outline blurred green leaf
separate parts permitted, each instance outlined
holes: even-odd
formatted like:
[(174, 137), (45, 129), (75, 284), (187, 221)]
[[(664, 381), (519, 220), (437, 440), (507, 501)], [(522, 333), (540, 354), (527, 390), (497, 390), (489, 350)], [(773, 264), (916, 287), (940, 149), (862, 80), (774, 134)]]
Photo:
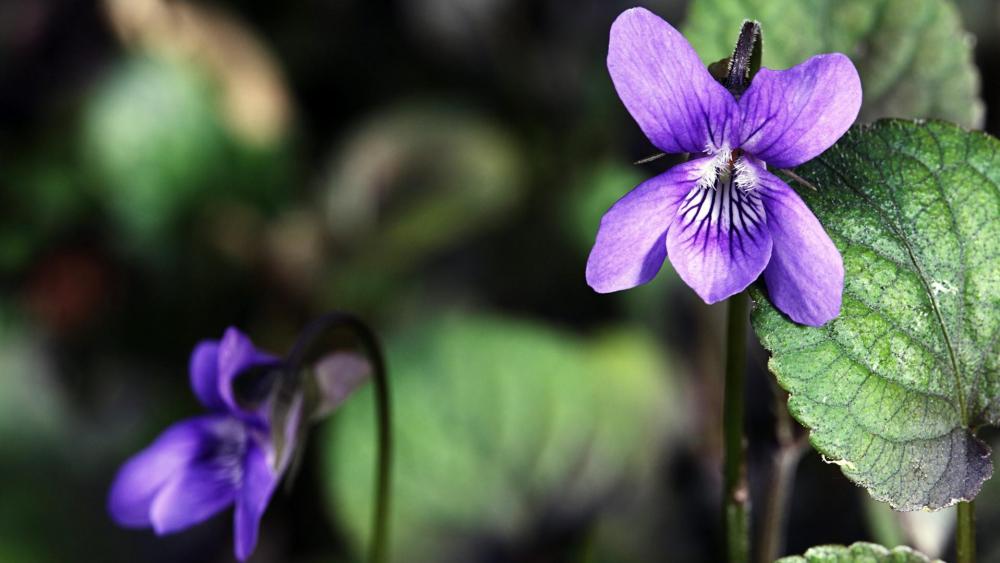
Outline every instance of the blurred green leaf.
[(0, 206), (9, 211), (8, 217), (0, 226), (0, 271), (20, 271), (51, 238), (74, 227), (79, 219), (88, 209), (89, 200), (80, 185), (79, 166), (72, 160), (70, 144), (64, 137), (48, 139), (39, 147), (26, 147), (21, 151), (0, 156), (0, 169), (4, 170), (6, 180), (13, 189), (4, 191), (0, 196)]
[(861, 542), (857, 542), (848, 547), (832, 545), (812, 547), (802, 556), (792, 556), (779, 559), (777, 563), (931, 563), (932, 559), (908, 547), (902, 546), (896, 547), (891, 550), (876, 544)]
[(903, 513), (894, 511), (886, 504), (867, 497), (863, 500), (863, 505), (867, 528), (872, 538), (877, 542), (884, 545), (899, 545), (906, 542), (905, 535), (899, 517)]
[(336, 241), (351, 255), (352, 262), (338, 271), (338, 284), (369, 287), (372, 279), (405, 272), (438, 251), (457, 246), (476, 233), (496, 224), (519, 202), (523, 194), (523, 162), (513, 140), (500, 125), (474, 113), (431, 104), (418, 104), (392, 109), (371, 119), (350, 136), (337, 154), (325, 182), (327, 187), (325, 203), (328, 229)]
[(93, 167), (100, 194), (129, 233), (149, 238), (170, 224), (191, 195), (204, 187), (213, 167), (221, 160), (223, 136), (207, 82), (191, 68), (154, 58), (136, 57), (127, 60), (112, 71), (93, 94), (86, 110), (82, 143)]
[(55, 377), (55, 366), (46, 353), (42, 340), (6, 310), (0, 308), (0, 386), (4, 390), (0, 395), (0, 442), (4, 443), (9, 453), (15, 449), (24, 450), (43, 449), (68, 425), (67, 408), (61, 387)]
[[(590, 505), (611, 491), (611, 487), (642, 477), (657, 458), (659, 442), (682, 411), (677, 397), (670, 394), (669, 374), (654, 344), (642, 334), (618, 333), (588, 342), (538, 325), (489, 317), (452, 315), (427, 322), (389, 340), (388, 351), (396, 434), (392, 532), (397, 561), (439, 561), (446, 545), (478, 532), (507, 538), (525, 529), (550, 500), (559, 499), (558, 510), (569, 512)], [(371, 506), (374, 439), (370, 388), (365, 388), (345, 404), (325, 434), (329, 497), (356, 546), (367, 541)]]
[(170, 242), (166, 236), (192, 206), (207, 199), (232, 198), (269, 206), (278, 202), (290, 170), (290, 152), (285, 144), (279, 142), (263, 147), (252, 146), (232, 136), (221, 121), (218, 93), (209, 78), (192, 65), (154, 57), (133, 56), (116, 66), (91, 94), (85, 110), (81, 142), (92, 176), (93, 187), (124, 233), (137, 239), (135, 243)]
[(1000, 232), (1000, 142), (985, 134), (967, 132), (951, 124), (888, 120), (853, 129), (830, 150), (796, 172), (818, 188), (799, 191), (843, 254), (846, 275), (840, 316), (820, 329), (796, 325), (771, 306), (760, 291), (754, 292), (753, 325), (765, 348), (772, 352), (769, 367), (790, 395), (789, 409), (796, 419), (811, 429), (811, 443), (853, 481), (867, 488), (872, 496), (902, 510), (937, 509), (974, 498), (992, 471), (989, 448), (974, 435), (974, 428), (1000, 422), (1000, 355), (997, 350), (1000, 322), (1000, 268), (996, 253)]
[(983, 124), (984, 106), (979, 96), (979, 75), (973, 60), (973, 38), (963, 30), (957, 9), (947, 0), (692, 0), (684, 32), (706, 64), (729, 55), (743, 20), (747, 18), (761, 21), (764, 37), (763, 66), (774, 69), (788, 68), (815, 54), (841, 51), (853, 59), (861, 76), (865, 96), (860, 118), (866, 122), (883, 116), (941, 118), (975, 128)]

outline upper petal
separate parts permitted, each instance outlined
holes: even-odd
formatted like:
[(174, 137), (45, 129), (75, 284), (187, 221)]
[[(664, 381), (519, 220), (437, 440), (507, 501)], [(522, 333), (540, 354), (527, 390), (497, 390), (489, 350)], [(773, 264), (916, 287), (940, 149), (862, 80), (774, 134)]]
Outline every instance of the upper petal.
[(680, 204), (697, 183), (710, 159), (704, 158), (686, 162), (644, 182), (624, 196), (609, 209), (602, 218), (595, 242), (587, 262), (586, 273), (587, 283), (597, 292), (604, 293), (627, 289), (650, 281), (660, 269), (666, 256), (665, 234)]
[(745, 191), (737, 187), (730, 177), (718, 179), (715, 188), (700, 188), (691, 192), (682, 205), (668, 231), (666, 245), (670, 261), (680, 276), (707, 303), (715, 303), (743, 290), (759, 276), (771, 257), (772, 243), (767, 226), (769, 222), (759, 199), (753, 191)]
[(205, 416), (178, 422), (167, 429), (149, 446), (128, 460), (119, 471), (110, 489), (108, 500), (108, 511), (118, 524), (129, 527), (143, 527), (151, 525), (150, 512), (153, 501), (168, 482), (191, 463), (200, 453), (211, 435), (210, 427), (219, 417)]
[(206, 407), (213, 410), (221, 410), (226, 406), (219, 392), (219, 363), (218, 358), (219, 342), (211, 340), (206, 340), (199, 343), (194, 350), (189, 361), (189, 372), (192, 388), (201, 403)]
[(243, 486), (236, 498), (236, 504), (234, 520), (234, 531), (235, 553), (238, 560), (244, 561), (251, 555), (257, 543), (259, 526), (262, 516), (278, 482), (278, 477), (271, 469), (267, 461), (267, 456), (260, 446), (251, 440), (245, 460)]
[(796, 322), (812, 326), (820, 326), (839, 315), (844, 281), (844, 269), (841, 255), (817, 219), (797, 194), (779, 178), (761, 169), (759, 173), (759, 192), (768, 217), (768, 225), (774, 245), (771, 260), (764, 272), (764, 277), (770, 299), (774, 305)]
[(245, 417), (256, 417), (257, 413), (248, 412), (237, 403), (233, 388), (233, 383), (236, 377), (247, 368), (257, 365), (275, 362), (276, 358), (268, 353), (257, 350), (250, 339), (236, 328), (230, 327), (225, 332), (219, 344), (218, 359), (218, 371), (219, 375), (218, 386), (219, 395), (232, 413)]
[(157, 534), (174, 533), (205, 520), (232, 504), (243, 482), (244, 476), (243, 462), (249, 441), (247, 429), (241, 421), (233, 417), (221, 416), (213, 420), (196, 456), (170, 479), (156, 495), (150, 510), (150, 520)]
[(773, 167), (788, 168), (801, 164), (821, 154), (842, 136), (856, 119), (861, 106), (862, 94), (860, 79), (852, 61), (842, 54), (836, 53), (815, 56), (796, 66), (782, 71), (762, 69), (755, 75), (749, 88), (739, 100), (743, 122), (739, 146)]
[(610, 75), (621, 100), (652, 143), (667, 153), (701, 153), (708, 147), (720, 148), (734, 140), (736, 133), (733, 121), (739, 112), (732, 95), (711, 76), (688, 41), (671, 25), (646, 9), (634, 8), (622, 13), (612, 25), (607, 63)]

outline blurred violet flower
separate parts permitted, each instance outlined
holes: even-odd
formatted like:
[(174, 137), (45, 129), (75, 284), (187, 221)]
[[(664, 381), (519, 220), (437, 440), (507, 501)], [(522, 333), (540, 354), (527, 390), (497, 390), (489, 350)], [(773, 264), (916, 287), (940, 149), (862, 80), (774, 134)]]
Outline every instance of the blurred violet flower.
[(195, 395), (211, 413), (181, 421), (168, 428), (148, 447), (127, 461), (117, 475), (109, 494), (108, 509), (115, 521), (124, 527), (152, 527), (158, 535), (178, 532), (207, 519), (231, 505), (235, 505), (234, 521), (235, 553), (239, 560), (246, 560), (256, 547), (260, 520), (279, 479), (283, 464), (275, 463), (269, 422), (264, 410), (254, 411), (243, 408), (234, 397), (233, 383), (238, 374), (252, 367), (277, 363), (276, 358), (256, 349), (249, 338), (234, 328), (229, 328), (220, 341), (203, 341), (195, 348), (190, 361), (190, 379)]
[(844, 274), (841, 256), (814, 215), (790, 186), (768, 171), (766, 167), (793, 168), (819, 155), (844, 134), (859, 113), (862, 94), (858, 73), (848, 58), (841, 54), (817, 55), (790, 69), (777, 71), (762, 68), (739, 98), (711, 76), (688, 41), (671, 25), (645, 9), (635, 8), (622, 13), (611, 27), (608, 68), (620, 98), (651, 142), (665, 153), (691, 153), (692, 159), (640, 184), (611, 207), (603, 217), (587, 266), (587, 283), (601, 294), (626, 289), (651, 281), (667, 256), (682, 279), (707, 303), (715, 303), (743, 290), (762, 273), (772, 302), (796, 322), (817, 327), (837, 316), (840, 308)]

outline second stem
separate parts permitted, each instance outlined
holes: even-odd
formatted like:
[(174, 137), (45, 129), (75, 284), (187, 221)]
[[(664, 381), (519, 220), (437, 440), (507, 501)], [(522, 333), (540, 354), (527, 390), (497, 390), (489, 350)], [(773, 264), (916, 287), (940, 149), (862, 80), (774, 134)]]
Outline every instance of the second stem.
[(744, 413), (744, 377), (746, 362), (746, 336), (748, 320), (748, 294), (744, 291), (729, 298), (726, 343), (726, 356), (723, 413), (724, 443), (724, 472), (723, 507), (727, 560), (731, 563), (748, 563), (750, 554), (749, 511), (749, 491), (747, 482), (746, 461), (743, 429)]
[(975, 538), (975, 525), (974, 504), (971, 500), (958, 503), (957, 510), (956, 544), (957, 563), (975, 563), (976, 559)]

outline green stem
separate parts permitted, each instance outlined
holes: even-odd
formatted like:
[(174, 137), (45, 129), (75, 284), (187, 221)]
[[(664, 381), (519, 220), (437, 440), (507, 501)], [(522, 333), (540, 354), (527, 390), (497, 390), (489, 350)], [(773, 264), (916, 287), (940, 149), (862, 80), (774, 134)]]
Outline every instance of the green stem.
[(372, 540), (370, 548), (369, 561), (373, 563), (383, 563), (387, 561), (388, 549), (388, 521), (392, 458), (392, 421), (388, 380), (384, 359), (380, 351), (376, 356), (374, 375), (374, 385), (378, 431), (378, 458), (375, 505)]
[(956, 539), (957, 563), (975, 563), (976, 559), (975, 538), (975, 523), (974, 504), (971, 500), (967, 502), (960, 502), (957, 507), (957, 522)]
[(776, 422), (776, 434), (778, 449), (774, 457), (771, 478), (765, 500), (758, 549), (758, 562), (767, 563), (777, 560), (782, 553), (785, 540), (785, 531), (789, 499), (794, 484), (795, 472), (804, 449), (804, 441), (796, 436), (793, 423), (787, 409), (787, 394), (775, 386), (774, 403)]
[(724, 476), (723, 507), (727, 560), (731, 563), (748, 563), (750, 554), (749, 523), (749, 492), (747, 481), (744, 438), (743, 433), (744, 405), (744, 376), (746, 360), (746, 336), (748, 320), (748, 297), (746, 292), (741, 292), (729, 298), (727, 326), (726, 363), (723, 415), (724, 439)]
[[(390, 390), (385, 357), (377, 337), (368, 325), (352, 314), (340, 312), (332, 312), (321, 317), (309, 325), (303, 332), (289, 356), (289, 364), (293, 366), (303, 366), (318, 337), (338, 327), (346, 327), (352, 331), (366, 351), (372, 364), (376, 421), (377, 425), (377, 457), (375, 495), (371, 540), (368, 556), (369, 563), (385, 563), (388, 559), (388, 540), (393, 440)], [(295, 369), (296, 374), (302, 370)]]

